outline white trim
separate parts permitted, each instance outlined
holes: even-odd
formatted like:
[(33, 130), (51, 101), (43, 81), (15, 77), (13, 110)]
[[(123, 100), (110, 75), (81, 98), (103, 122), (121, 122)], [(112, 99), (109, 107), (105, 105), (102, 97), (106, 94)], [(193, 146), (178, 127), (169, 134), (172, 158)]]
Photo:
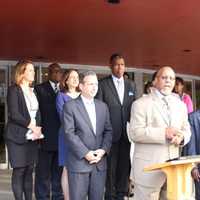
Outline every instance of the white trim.
[[(1, 171), (3, 169), (8, 169), (8, 163), (0, 163), (0, 167)], [(7, 160), (7, 162), (8, 162), (8, 161)]]
[[(61, 67), (65, 69), (70, 68), (80, 69), (79, 70), (79, 71), (86, 70), (94, 70), (95, 67), (95, 71), (99, 73), (106, 74), (109, 72), (110, 72), (110, 70), (109, 66), (90, 65), (76, 64), (60, 64)], [(134, 67), (126, 67), (126, 72), (135, 72), (146, 73), (153, 74), (156, 70), (147, 69), (143, 68), (140, 68), (136, 66)], [(200, 76), (190, 75), (178, 73), (175, 75), (180, 76), (186, 80), (188, 79), (189, 80), (195, 79), (196, 80), (200, 80)], [(43, 67), (47, 67), (50, 63), (36, 63), (38, 62), (34, 63)]]
[[(109, 66), (90, 65), (79, 64), (75, 64), (60, 63), (58, 63), (60, 64), (62, 68), (66, 69), (69, 68), (73, 68), (81, 70), (79, 71), (86, 70), (94, 70), (95, 67), (95, 71), (99, 73), (105, 74), (109, 72), (110, 72), (110, 70)], [(146, 70), (144, 65), (144, 68), (139, 67), (135, 66), (128, 66), (130, 67), (126, 67), (126, 71), (129, 72), (135, 72), (146, 73), (153, 74), (156, 70), (147, 69), (146, 67)], [(190, 80), (194, 79), (196, 80), (200, 80), (200, 76), (191, 75), (187, 74), (177, 73), (177, 76), (181, 76), (182, 78)], [(17, 61), (13, 60), (14, 61), (4, 60), (0, 60), (0, 66), (4, 66), (15, 65)], [(35, 65), (41, 67), (46, 67), (53, 62), (34, 62)]]
[[(3, 99), (4, 105), (5, 106), (4, 109), (5, 117), (4, 115), (5, 123), (4, 125), (6, 125), (7, 121), (7, 104), (6, 100), (8, 83), (8, 71), (9, 67), (8, 66), (10, 65), (5, 66), (7, 65), (0, 65), (0, 70), (3, 70), (5, 74), (3, 75), (5, 75), (4, 79), (5, 77), (5, 82), (1, 82), (5, 84), (5, 85), (0, 86), (3, 88), (3, 97), (0, 97)], [(0, 163), (0, 169), (7, 169), (8, 167), (8, 156), (7, 147), (5, 144), (4, 149), (5, 147), (5, 161), (4, 163)]]

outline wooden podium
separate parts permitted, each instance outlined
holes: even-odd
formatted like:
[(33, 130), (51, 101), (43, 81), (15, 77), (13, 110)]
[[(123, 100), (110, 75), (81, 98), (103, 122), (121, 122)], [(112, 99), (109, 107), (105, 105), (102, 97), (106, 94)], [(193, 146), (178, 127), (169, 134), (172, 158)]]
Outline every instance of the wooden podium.
[(194, 166), (195, 163), (200, 163), (200, 156), (188, 156), (184, 157), (181, 157), (177, 160), (175, 160), (163, 163), (155, 164), (151, 166), (144, 168), (144, 171), (148, 172), (149, 171), (156, 170), (160, 170), (164, 172), (166, 174), (167, 178), (167, 200), (189, 200), (193, 199), (192, 196), (192, 189), (193, 181), (191, 177), (191, 171)]

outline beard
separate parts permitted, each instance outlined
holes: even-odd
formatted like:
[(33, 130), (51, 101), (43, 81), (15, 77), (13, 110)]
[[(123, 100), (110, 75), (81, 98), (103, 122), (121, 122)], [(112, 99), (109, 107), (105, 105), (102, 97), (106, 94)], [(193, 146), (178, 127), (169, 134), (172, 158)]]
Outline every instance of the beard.
[(163, 95), (167, 96), (171, 94), (172, 92), (172, 90), (168, 89), (161, 89), (160, 91)]

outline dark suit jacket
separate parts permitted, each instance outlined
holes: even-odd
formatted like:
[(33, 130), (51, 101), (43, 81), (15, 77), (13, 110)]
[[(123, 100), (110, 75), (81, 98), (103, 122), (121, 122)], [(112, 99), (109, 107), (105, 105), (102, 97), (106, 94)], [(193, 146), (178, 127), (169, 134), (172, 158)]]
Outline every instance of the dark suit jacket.
[(113, 142), (117, 142), (121, 138), (122, 134), (127, 141), (128, 141), (128, 139), (126, 129), (127, 121), (131, 120), (130, 119), (130, 114), (132, 102), (135, 100), (136, 93), (135, 84), (129, 80), (124, 80), (124, 85), (125, 87), (124, 92), (124, 96), (123, 105), (121, 105), (120, 100), (118, 96), (118, 94), (112, 79), (112, 75), (107, 77), (99, 81), (99, 88), (96, 97), (97, 98), (101, 100), (107, 104), (109, 109), (113, 131)]
[[(23, 93), (22, 88), (16, 85), (13, 85), (8, 88), (7, 100), (8, 106), (8, 122), (6, 126), (5, 133), (5, 139), (10, 140), (18, 144), (23, 144), (27, 142), (26, 138), (26, 134), (28, 130), (27, 126), (29, 125), (31, 119), (28, 111)], [(38, 126), (40, 123), (40, 114), (38, 110), (36, 117), (36, 122)]]
[(189, 120), (191, 127), (191, 135), (190, 142), (184, 147), (183, 151), (183, 155), (200, 155), (200, 110), (195, 111), (197, 112), (193, 112), (189, 114)]
[(36, 90), (39, 103), (39, 106), (41, 114), (41, 121), (42, 131), (44, 135), (44, 138), (41, 143), (41, 148), (45, 150), (53, 151), (57, 151), (58, 149), (58, 131), (60, 126), (60, 122), (58, 114), (56, 108), (56, 95), (54, 91), (49, 82), (50, 81), (48, 81), (36, 86), (35, 89)]
[[(89, 116), (82, 101), (81, 96), (76, 99), (68, 102), (64, 105), (63, 117), (63, 121), (64, 129), (66, 140), (68, 147), (67, 167), (69, 171), (78, 172), (88, 172), (92, 171), (94, 165), (96, 164), (90, 165), (84, 157), (91, 150), (95, 150), (100, 148), (105, 150), (108, 153), (110, 149), (112, 141), (112, 128), (110, 122), (108, 109), (106, 105), (102, 102), (98, 100), (95, 100), (96, 118), (96, 134), (93, 132), (92, 125), (90, 121)], [(98, 170), (106, 170), (106, 156), (104, 156), (101, 161), (97, 164)]]

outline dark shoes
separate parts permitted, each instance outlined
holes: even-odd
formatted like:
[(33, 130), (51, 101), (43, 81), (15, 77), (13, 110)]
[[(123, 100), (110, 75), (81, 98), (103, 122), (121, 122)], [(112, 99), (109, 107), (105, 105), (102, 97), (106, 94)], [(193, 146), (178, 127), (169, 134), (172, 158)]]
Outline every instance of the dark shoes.
[(134, 195), (133, 191), (134, 187), (133, 182), (132, 180), (129, 180), (129, 186), (128, 193), (127, 197), (133, 197)]

